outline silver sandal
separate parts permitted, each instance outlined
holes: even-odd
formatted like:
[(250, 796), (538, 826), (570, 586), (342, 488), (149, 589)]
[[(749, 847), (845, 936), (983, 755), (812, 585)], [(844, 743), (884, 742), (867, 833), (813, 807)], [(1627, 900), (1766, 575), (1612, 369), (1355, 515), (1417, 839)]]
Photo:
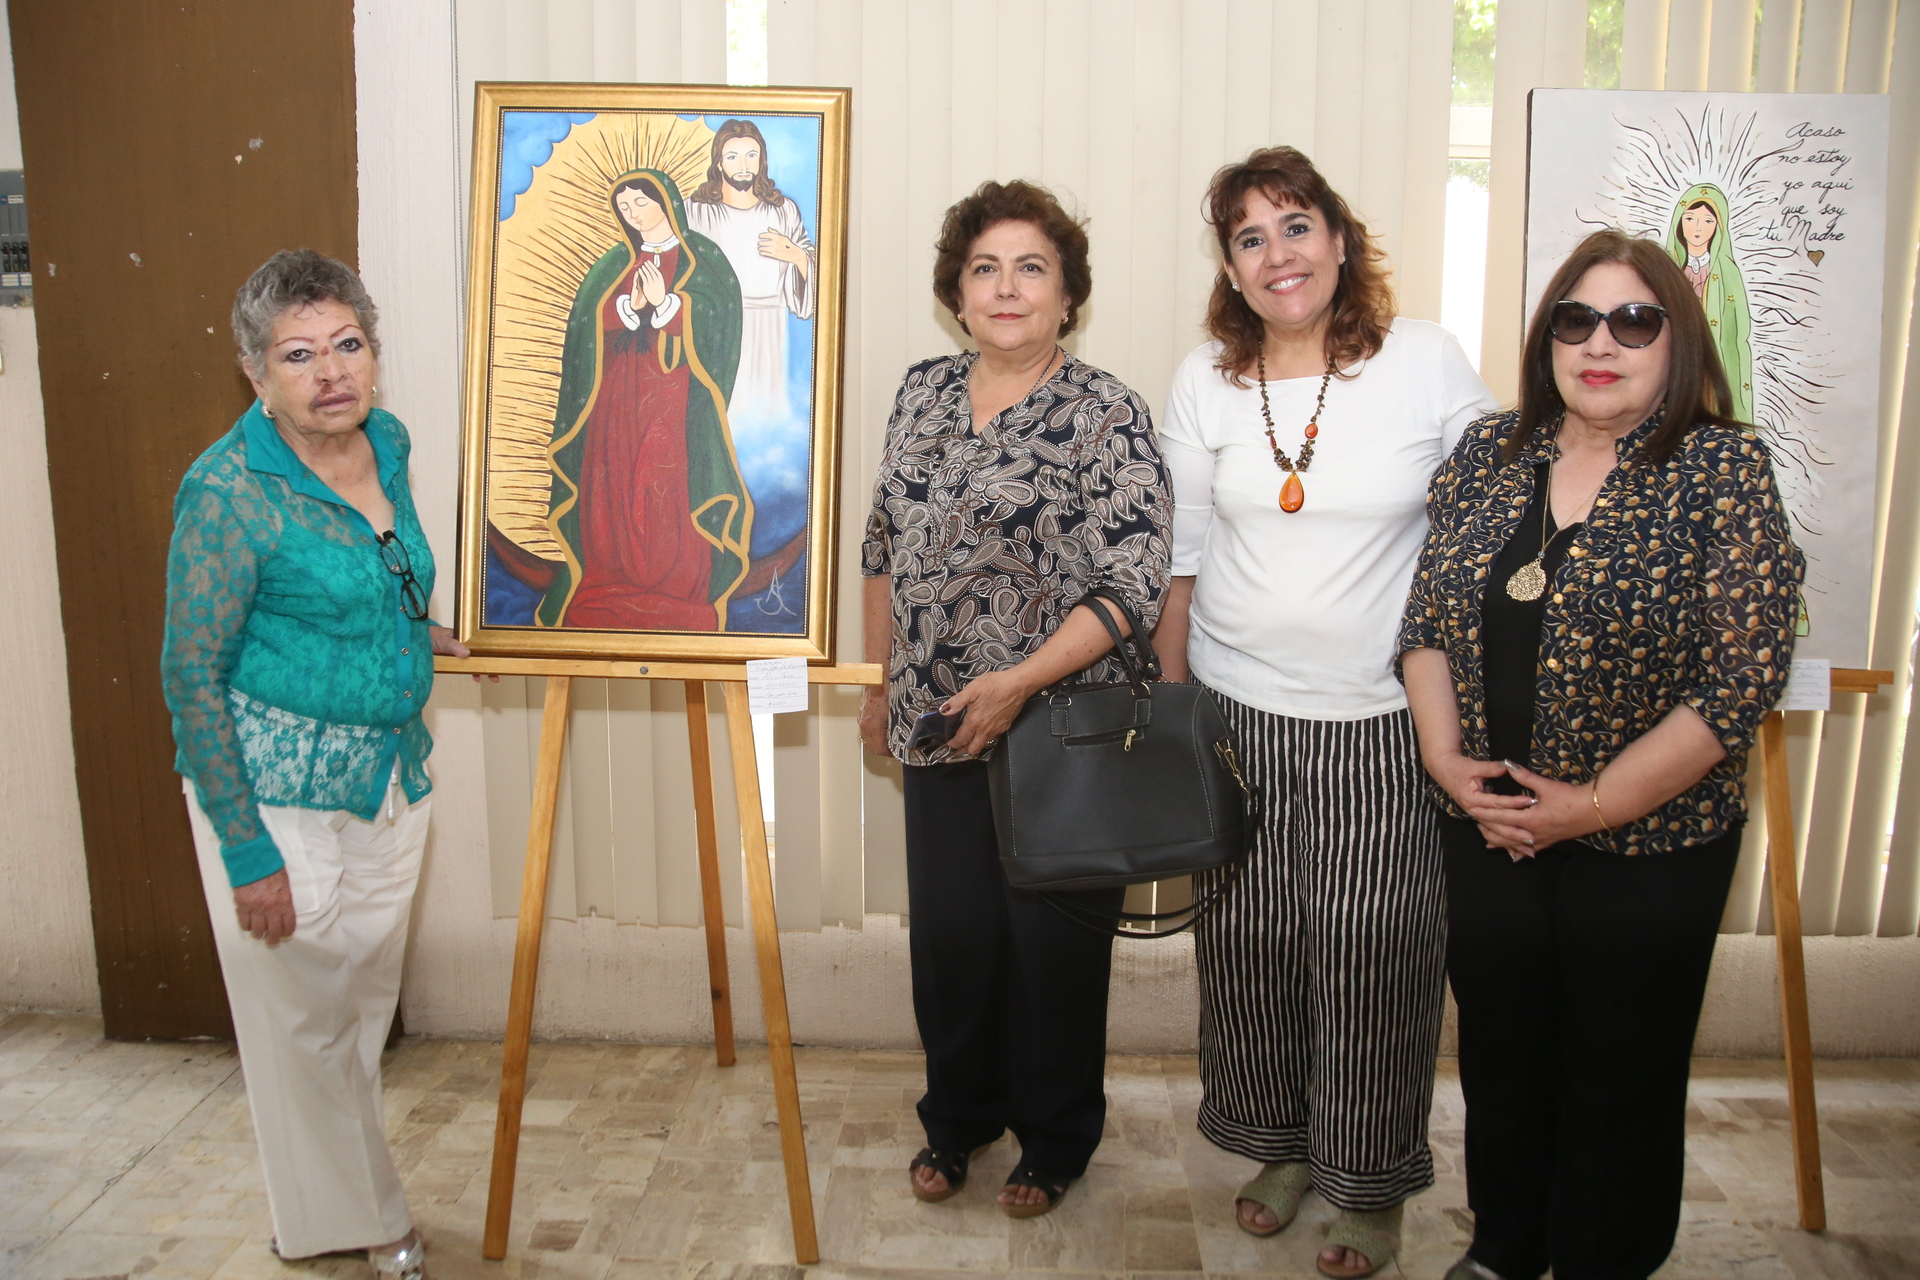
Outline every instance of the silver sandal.
[(1504, 1278), (1469, 1255), (1464, 1255), (1447, 1270), (1445, 1280), (1504, 1280)]
[(367, 1257), (378, 1280), (428, 1280), (424, 1260), (426, 1245), (417, 1230), (412, 1230), (397, 1247), (367, 1250)]

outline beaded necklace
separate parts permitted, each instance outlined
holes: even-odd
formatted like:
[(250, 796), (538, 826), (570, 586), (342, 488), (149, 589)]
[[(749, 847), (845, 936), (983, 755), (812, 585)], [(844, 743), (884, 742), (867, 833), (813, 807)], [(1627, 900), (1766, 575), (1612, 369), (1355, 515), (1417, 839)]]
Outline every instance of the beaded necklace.
[(1267, 438), (1277, 465), (1290, 475), (1280, 491), (1278, 504), (1285, 513), (1297, 512), (1304, 504), (1304, 487), (1299, 477), (1310, 465), (1318, 432), (1318, 418), (1323, 408), (1325, 395), (1335, 370), (1331, 360), (1321, 383), (1312, 416), (1304, 429), (1304, 440), (1297, 465), (1277, 444), (1267, 390), (1263, 350), (1256, 355), (1261, 405)]

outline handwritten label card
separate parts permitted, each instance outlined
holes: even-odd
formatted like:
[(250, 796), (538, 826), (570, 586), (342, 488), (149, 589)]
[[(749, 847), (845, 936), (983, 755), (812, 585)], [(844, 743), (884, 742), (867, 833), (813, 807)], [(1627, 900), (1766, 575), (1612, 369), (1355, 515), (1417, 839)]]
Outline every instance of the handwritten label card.
[(1794, 659), (1791, 663), (1789, 681), (1779, 708), (1784, 711), (1825, 711), (1830, 708), (1831, 686), (1831, 662), (1827, 659)]
[(747, 660), (746, 667), (750, 711), (754, 714), (768, 714), (806, 711), (809, 705), (807, 671), (807, 662), (803, 657)]

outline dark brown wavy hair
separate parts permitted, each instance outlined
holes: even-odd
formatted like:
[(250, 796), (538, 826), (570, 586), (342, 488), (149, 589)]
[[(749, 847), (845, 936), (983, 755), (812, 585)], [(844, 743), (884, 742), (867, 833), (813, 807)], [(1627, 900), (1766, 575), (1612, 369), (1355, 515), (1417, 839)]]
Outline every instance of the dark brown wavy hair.
[(952, 312), (962, 328), (960, 278), (975, 241), (990, 228), (1002, 222), (1017, 221), (1033, 224), (1049, 239), (1060, 258), (1067, 313), (1058, 336), (1070, 334), (1078, 325), (1079, 311), (1091, 295), (1092, 281), (1085, 221), (1071, 217), (1047, 188), (1017, 179), (1004, 184), (990, 180), (952, 206), (946, 213), (936, 244), (933, 287), (937, 299)]
[(755, 124), (748, 120), (731, 119), (724, 122), (716, 133), (711, 145), (710, 162), (706, 179), (689, 197), (694, 203), (713, 204), (722, 202), (722, 187), (728, 180), (722, 169), (721, 160), (725, 144), (736, 138), (747, 137), (757, 142), (761, 151), (761, 163), (751, 188), (755, 197), (763, 203), (778, 206), (785, 199), (770, 178), (770, 157), (764, 136)]
[(1549, 318), (1555, 303), (1566, 298), (1593, 266), (1614, 262), (1633, 268), (1666, 312), (1666, 325), (1670, 335), (1670, 359), (1662, 421), (1642, 446), (1642, 455), (1656, 464), (1669, 458), (1689, 431), (1702, 424), (1746, 427), (1726, 412), (1734, 401), (1703, 310), (1689, 281), (1666, 251), (1654, 241), (1632, 237), (1614, 228), (1593, 232), (1576, 247), (1550, 280), (1533, 315), (1522, 350), (1519, 416), (1516, 428), (1503, 445), (1503, 461), (1511, 461), (1539, 431), (1554, 424), (1566, 408), (1553, 372)]
[[(1345, 262), (1340, 268), (1325, 341), (1327, 359), (1341, 371), (1379, 353), (1393, 320), (1396, 307), (1384, 254), (1339, 194), (1334, 192), (1306, 155), (1293, 147), (1258, 148), (1243, 161), (1222, 167), (1213, 177), (1206, 196), (1206, 220), (1215, 229), (1223, 264), (1231, 259), (1230, 238), (1246, 211), (1247, 196), (1257, 190), (1273, 203), (1317, 210), (1343, 246)], [(1223, 348), (1216, 366), (1236, 385), (1245, 386), (1265, 338), (1264, 324), (1240, 293), (1233, 290), (1223, 267), (1217, 274), (1207, 311), (1206, 330)]]

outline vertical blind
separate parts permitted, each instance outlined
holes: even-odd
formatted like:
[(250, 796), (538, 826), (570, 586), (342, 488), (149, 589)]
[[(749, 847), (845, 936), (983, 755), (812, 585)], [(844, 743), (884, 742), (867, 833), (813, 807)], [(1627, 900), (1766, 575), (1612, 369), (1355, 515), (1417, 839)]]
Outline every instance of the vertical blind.
[[(1216, 259), (1199, 203), (1212, 170), (1258, 145), (1287, 142), (1309, 153), (1388, 249), (1403, 314), (1438, 320), (1443, 255), (1453, 12), (1446, 0), (767, 0), (768, 83), (854, 88), (838, 632), (842, 659), (860, 660), (857, 545), (895, 386), (909, 362), (958, 349), (961, 335), (931, 296), (932, 245), (944, 208), (984, 180), (1021, 177), (1047, 184), (1089, 220), (1095, 287), (1082, 327), (1066, 344), (1161, 405), (1174, 366), (1195, 345)], [(1920, 442), (1920, 422), (1901, 408), (1920, 196), (1920, 0), (1626, 0), (1620, 71), (1622, 88), (1894, 92), (1877, 587), (1873, 662), (1900, 675), (1883, 695), (1836, 695), (1833, 712), (1790, 715), (1809, 932), (1912, 934), (1920, 923), (1920, 751), (1898, 771), (1919, 560), (1920, 506), (1888, 501), (1920, 479), (1920, 444), (1901, 458), (1901, 434)], [(684, 712), (678, 685), (578, 681), (556, 849), (552, 914), (673, 925), (699, 922)], [(859, 927), (863, 913), (906, 911), (898, 767), (861, 754), (854, 692), (815, 687), (815, 714), (778, 718), (774, 748), (775, 880), (782, 928)], [(726, 68), (725, 0), (456, 0), (458, 90), (466, 133), (475, 79), (722, 82)], [(1585, 82), (1589, 12), (1585, 0), (1500, 0), (1482, 370), (1497, 393), (1511, 398), (1520, 335), (1527, 91)], [(516, 912), (541, 682), (506, 679), (483, 695), (495, 912)], [(1756, 822), (1724, 928), (1749, 931), (1765, 919)], [(739, 866), (727, 861), (727, 917), (739, 919)], [(1899, 804), (1890, 862), (1884, 836)], [(717, 784), (731, 792), (724, 752)], [(738, 846), (729, 817), (722, 847)]]

